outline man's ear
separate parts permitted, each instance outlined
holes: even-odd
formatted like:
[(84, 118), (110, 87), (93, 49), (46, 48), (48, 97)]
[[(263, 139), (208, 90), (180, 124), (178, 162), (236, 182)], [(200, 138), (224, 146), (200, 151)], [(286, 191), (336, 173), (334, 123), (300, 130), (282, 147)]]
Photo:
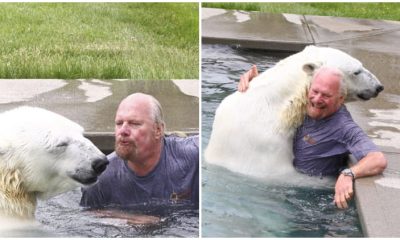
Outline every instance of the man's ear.
[(155, 126), (155, 133), (156, 139), (159, 139), (164, 136), (164, 123), (156, 123)]
[(341, 95), (339, 97), (339, 101), (340, 105), (344, 104), (345, 100), (345, 96)]
[(312, 62), (308, 63), (307, 63), (303, 65), (303, 70), (308, 74), (306, 75), (313, 76), (314, 72), (323, 65), (322, 64), (321, 62), (311, 63)]

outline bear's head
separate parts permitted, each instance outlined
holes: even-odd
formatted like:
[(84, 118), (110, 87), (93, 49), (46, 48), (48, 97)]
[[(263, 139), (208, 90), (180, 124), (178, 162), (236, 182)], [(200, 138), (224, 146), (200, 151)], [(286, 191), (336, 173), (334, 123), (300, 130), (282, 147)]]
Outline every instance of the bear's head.
[(347, 92), (346, 102), (360, 100), (368, 100), (377, 96), (384, 88), (378, 79), (371, 72), (364, 68), (361, 62), (349, 55), (339, 50), (326, 47), (307, 46), (303, 51), (310, 61), (303, 65), (303, 70), (311, 77), (317, 69), (323, 66), (328, 66), (337, 68), (343, 73), (344, 79), (344, 83), (346, 84)]
[(73, 189), (79, 186), (90, 184), (96, 182), (97, 176), (105, 170), (108, 161), (105, 155), (91, 142), (83, 136), (83, 128), (76, 123), (60, 115), (40, 108), (30, 107), (20, 107), (0, 114), (0, 167), (3, 174), (7, 171), (18, 173), (18, 177), (14, 177), (14, 182), (16, 178), (21, 182), (22, 187), (27, 191), (35, 194), (37, 197), (45, 199)]

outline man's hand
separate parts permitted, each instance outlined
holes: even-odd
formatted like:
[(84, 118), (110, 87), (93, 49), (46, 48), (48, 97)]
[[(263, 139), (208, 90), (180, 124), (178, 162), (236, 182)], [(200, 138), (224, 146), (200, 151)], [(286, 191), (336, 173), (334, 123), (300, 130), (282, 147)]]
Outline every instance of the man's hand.
[(337, 207), (341, 209), (346, 208), (348, 208), (348, 203), (352, 198), (354, 194), (353, 189), (353, 180), (351, 176), (346, 176), (342, 174), (340, 174), (337, 180), (335, 187), (335, 195), (334, 200)]
[[(373, 176), (379, 174), (383, 172), (387, 165), (387, 161), (384, 156), (383, 152), (370, 152), (364, 157), (351, 167), (353, 173), (357, 178), (364, 177)], [(335, 187), (335, 204), (340, 208), (347, 208), (348, 206), (347, 202), (352, 198), (354, 194), (353, 189), (353, 181), (351, 176), (345, 176), (342, 174), (340, 174), (337, 180)]]
[(254, 77), (258, 76), (258, 72), (257, 67), (256, 65), (253, 65), (252, 68), (243, 75), (241, 75), (240, 80), (238, 87), (238, 91), (240, 92), (244, 92), (248, 89), (249, 85), (249, 83)]

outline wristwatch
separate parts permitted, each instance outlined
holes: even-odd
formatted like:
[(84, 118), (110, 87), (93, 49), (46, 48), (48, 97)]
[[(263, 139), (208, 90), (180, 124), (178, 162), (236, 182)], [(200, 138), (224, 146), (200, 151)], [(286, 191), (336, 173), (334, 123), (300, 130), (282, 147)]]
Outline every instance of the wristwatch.
[(355, 177), (355, 176), (353, 172), (350, 168), (347, 168), (343, 170), (342, 169), (341, 174), (343, 174), (345, 176), (351, 176), (354, 181)]

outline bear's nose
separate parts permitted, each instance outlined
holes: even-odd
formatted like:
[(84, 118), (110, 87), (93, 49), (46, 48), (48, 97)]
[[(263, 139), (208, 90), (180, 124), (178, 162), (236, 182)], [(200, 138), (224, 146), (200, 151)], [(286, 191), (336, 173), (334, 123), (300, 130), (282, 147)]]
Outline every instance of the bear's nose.
[(96, 159), (92, 162), (92, 167), (96, 174), (98, 175), (102, 173), (106, 168), (109, 163), (109, 162), (105, 156), (104, 158)]
[(384, 90), (384, 86), (382, 85), (380, 85), (376, 88), (376, 92), (379, 93)]

